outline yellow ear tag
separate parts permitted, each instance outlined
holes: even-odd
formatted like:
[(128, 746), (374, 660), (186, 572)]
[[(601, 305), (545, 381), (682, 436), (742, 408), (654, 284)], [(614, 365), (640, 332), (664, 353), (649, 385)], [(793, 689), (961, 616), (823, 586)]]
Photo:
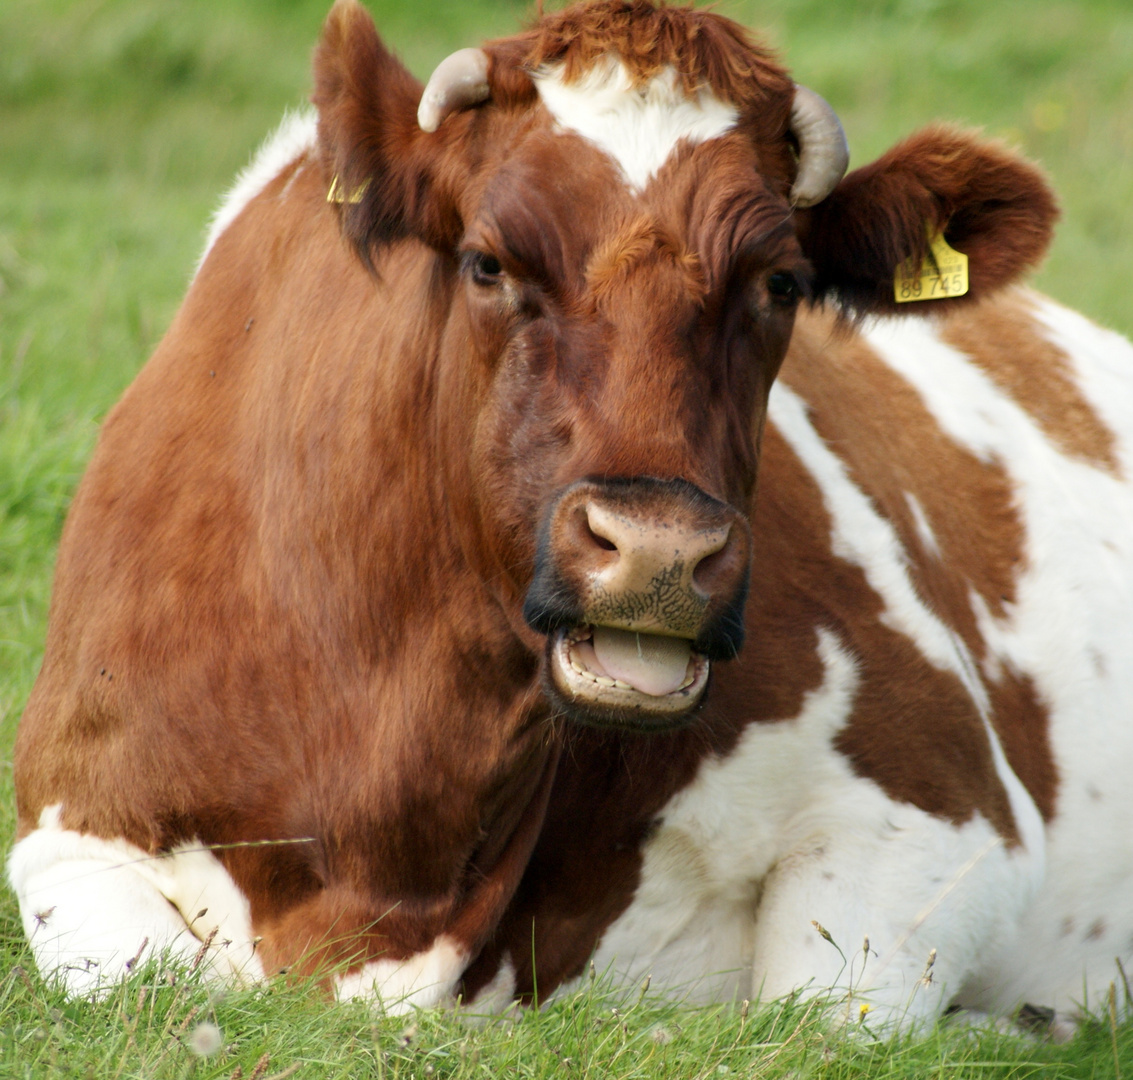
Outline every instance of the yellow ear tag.
[(363, 184), (354, 189), (347, 198), (339, 182), (337, 173), (333, 178), (325, 201), (340, 204), (344, 202), (355, 204), (360, 202), (370, 182), (368, 178)]
[(918, 270), (911, 258), (897, 267), (894, 283), (894, 295), (897, 303), (938, 299), (961, 296), (969, 292), (968, 256), (951, 248), (944, 239), (943, 233), (939, 233), (930, 242), (930, 252)]

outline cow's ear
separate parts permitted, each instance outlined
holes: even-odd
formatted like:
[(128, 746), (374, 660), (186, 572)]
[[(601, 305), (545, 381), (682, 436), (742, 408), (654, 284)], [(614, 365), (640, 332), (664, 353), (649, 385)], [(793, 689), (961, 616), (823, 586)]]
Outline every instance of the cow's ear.
[(1042, 258), (1049, 244), (1058, 210), (1052, 193), (1039, 170), (999, 144), (954, 128), (934, 126), (915, 134), (871, 164), (849, 173), (826, 200), (799, 214), (799, 237), (816, 271), (818, 296), (832, 296), (845, 308), (858, 315), (899, 311), (926, 315), (941, 308), (934, 302), (896, 304), (893, 281), (899, 266), (911, 258), (920, 263), (933, 236), (943, 231), (947, 244), (968, 256), (969, 292), (963, 299), (978, 299), (1017, 279)]
[(314, 103), (318, 110), (319, 149), (328, 187), (328, 200), (340, 207), (343, 232), (370, 266), (376, 246), (412, 235), (439, 249), (453, 250), (461, 234), (457, 185), (463, 171), (458, 160), (463, 124), (454, 123), (431, 135), (421, 131), (416, 114), (423, 87), (381, 42), (369, 15), (355, 0), (337, 0), (326, 20), (314, 60)]

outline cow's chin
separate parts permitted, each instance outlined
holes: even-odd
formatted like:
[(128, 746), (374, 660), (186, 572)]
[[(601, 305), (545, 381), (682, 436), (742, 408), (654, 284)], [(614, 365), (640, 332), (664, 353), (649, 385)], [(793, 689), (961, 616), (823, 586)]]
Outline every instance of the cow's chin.
[(709, 681), (710, 660), (692, 649), (690, 641), (649, 634), (638, 634), (601, 626), (584, 625), (557, 630), (548, 640), (547, 659), (553, 695), (568, 718), (592, 726), (643, 731), (662, 731), (685, 726), (703, 700)]

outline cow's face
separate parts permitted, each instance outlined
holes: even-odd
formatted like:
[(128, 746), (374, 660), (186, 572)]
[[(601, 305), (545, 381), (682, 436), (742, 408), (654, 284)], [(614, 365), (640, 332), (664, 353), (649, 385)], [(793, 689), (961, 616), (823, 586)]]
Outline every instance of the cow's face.
[(525, 117), (462, 216), (467, 223), (460, 244), (460, 331), (454, 335), (458, 366), (479, 372), (470, 481), (478, 496), (478, 517), (498, 560), (523, 585), (526, 623), (545, 636), (547, 685), (563, 709), (583, 720), (651, 727), (672, 725), (688, 716), (705, 694), (712, 661), (733, 657), (741, 646), (751, 547), (747, 512), (755, 482), (758, 438), (768, 392), (789, 341), (797, 304), (809, 285), (810, 268), (795, 238), (787, 199), (762, 178), (755, 149), (745, 136), (730, 133), (699, 144), (678, 140), (640, 189), (630, 184), (620, 163), (535, 104)]
[[(451, 302), (440, 342), (438, 427), (448, 491), (475, 535), (463, 538), (470, 559), (511, 611), (519, 633), (544, 652), (546, 686), (563, 711), (585, 722), (656, 729), (684, 722), (704, 698), (712, 662), (736, 655), (743, 638), (742, 612), (750, 575), (750, 508), (768, 392), (789, 344), (797, 307), (808, 294), (838, 291), (866, 311), (892, 304), (892, 270), (925, 247), (926, 231), (960, 220), (948, 236), (970, 251), (1003, 243), (982, 207), (1035, 198), (1035, 176), (1014, 160), (954, 133), (931, 132), (892, 154), (889, 166), (852, 174), (830, 195), (845, 168), (844, 145), (814, 153), (841, 137), (836, 121), (822, 113), (801, 114), (794, 85), (726, 19), (644, 5), (638, 16), (661, 20), (649, 35), (628, 29), (614, 0), (556, 13), (527, 35), (449, 58), (424, 92), (385, 51), (359, 7), (341, 0), (330, 15), (316, 64), (321, 143), (328, 173), (358, 199), (343, 203), (343, 227), (367, 259), (378, 244), (413, 235), (437, 251)], [(972, 283), (992, 286), (1040, 252), (1043, 237)], [(668, 33), (692, 20), (697, 33)]]

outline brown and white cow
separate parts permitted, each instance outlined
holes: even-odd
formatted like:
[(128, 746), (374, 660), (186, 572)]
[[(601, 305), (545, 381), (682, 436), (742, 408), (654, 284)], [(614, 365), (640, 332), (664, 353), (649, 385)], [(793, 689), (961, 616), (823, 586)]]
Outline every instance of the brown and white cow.
[[(144, 947), (190, 957), (208, 940), (215, 974), (252, 979), (284, 970), (324, 973), (339, 996), (372, 996), (391, 1009), (463, 997), (482, 1009), (568, 984), (588, 963), (704, 999), (848, 986), (887, 1020), (937, 1016), (950, 1002), (1005, 1011), (1024, 1001), (1070, 1010), (1133, 954), (1133, 853), (1128, 842), (1133, 739), (1133, 348), (1013, 282), (1045, 252), (1056, 210), (1041, 176), (1001, 147), (946, 127), (927, 129), (844, 179), (845, 147), (834, 115), (725, 18), (636, 0), (602, 0), (545, 16), (526, 33), (451, 57), (423, 90), (382, 46), (361, 7), (339, 0), (315, 57), (315, 117), (290, 119), (222, 208), (189, 295), (162, 344), (108, 419), (63, 533), (44, 664), (20, 728), (15, 764), (21, 830), (8, 867), (38, 964), (81, 993), (121, 977)], [(971, 261), (968, 296), (897, 307), (893, 273), (939, 232)]]

